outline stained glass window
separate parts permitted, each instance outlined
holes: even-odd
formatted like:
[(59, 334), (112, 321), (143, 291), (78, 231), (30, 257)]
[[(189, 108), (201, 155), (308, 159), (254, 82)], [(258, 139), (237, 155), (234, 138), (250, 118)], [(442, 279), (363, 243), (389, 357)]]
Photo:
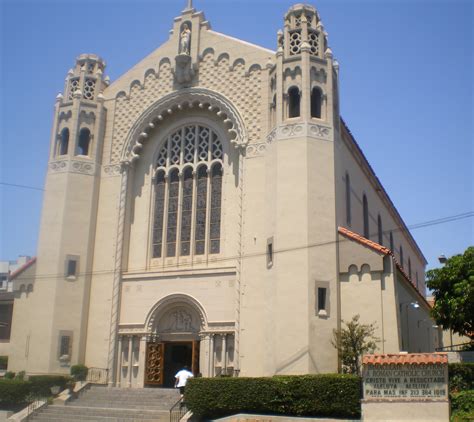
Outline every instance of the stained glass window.
[(207, 187), (207, 169), (205, 166), (201, 166), (198, 171), (197, 178), (196, 214), (195, 229), (195, 255), (201, 255), (205, 253), (206, 223)]
[(166, 256), (171, 257), (175, 256), (176, 252), (177, 228), (178, 215), (179, 183), (178, 169), (173, 169), (170, 174), (169, 179), (168, 213), (167, 218), (167, 249)]
[(187, 167), (184, 172), (183, 182), (182, 189), (182, 202), (181, 225), (181, 255), (184, 256), (190, 255), (191, 228), (192, 222), (192, 210), (193, 188), (193, 176), (191, 167)]
[(219, 163), (212, 167), (211, 182), (210, 228), (210, 253), (212, 254), (220, 252), (220, 235), (221, 213), (221, 202), (222, 180), (222, 167)]
[[(158, 172), (155, 177), (154, 220), (152, 230), (152, 258), (213, 254), (220, 253), (221, 202), (223, 169), (222, 164), (224, 153), (222, 142), (217, 133), (209, 127), (197, 124), (182, 126), (167, 137), (156, 158), (156, 168)], [(213, 165), (208, 178), (208, 170)], [(163, 251), (163, 242), (167, 246)], [(169, 165), (174, 167), (168, 170)]]
[(155, 197), (155, 211), (153, 229), (153, 257), (157, 258), (162, 256), (163, 226), (163, 218), (165, 198), (165, 175), (164, 171), (160, 171), (156, 176)]

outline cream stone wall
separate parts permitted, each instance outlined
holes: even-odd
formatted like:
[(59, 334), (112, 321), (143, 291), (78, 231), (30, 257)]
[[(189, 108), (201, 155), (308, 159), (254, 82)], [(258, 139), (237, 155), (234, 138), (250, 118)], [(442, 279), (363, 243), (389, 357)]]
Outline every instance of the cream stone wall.
[[(341, 139), (337, 144), (338, 148), (338, 173), (336, 179), (337, 193), (338, 224), (363, 235), (363, 195), (367, 195), (369, 214), (369, 231), (371, 240), (378, 242), (378, 215), (381, 215), (383, 232), (383, 245), (390, 248), (390, 231), (393, 235), (394, 247), (393, 253), (400, 264), (400, 246), (402, 246), (404, 258), (403, 267), (408, 275), (409, 269), (408, 262), (410, 258), (412, 282), (416, 285), (416, 275), (418, 275), (420, 292), (425, 295), (424, 272), (426, 261), (409, 233), (408, 234), (399, 219), (398, 213), (389, 202), (384, 193), (383, 188), (366, 161), (351, 140), (349, 135), (343, 129)], [(346, 213), (346, 196), (345, 177), (346, 173), (350, 175), (351, 193), (351, 224), (347, 224)]]

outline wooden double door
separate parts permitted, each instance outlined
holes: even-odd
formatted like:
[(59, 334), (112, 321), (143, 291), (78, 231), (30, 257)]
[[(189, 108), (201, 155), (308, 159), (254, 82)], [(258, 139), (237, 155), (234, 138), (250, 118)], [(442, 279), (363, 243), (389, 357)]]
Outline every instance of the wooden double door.
[(151, 342), (147, 343), (146, 352), (145, 386), (168, 387), (173, 387), (175, 380), (175, 374), (186, 366), (192, 371), (195, 376), (199, 373), (199, 341), (172, 341), (156, 343)]

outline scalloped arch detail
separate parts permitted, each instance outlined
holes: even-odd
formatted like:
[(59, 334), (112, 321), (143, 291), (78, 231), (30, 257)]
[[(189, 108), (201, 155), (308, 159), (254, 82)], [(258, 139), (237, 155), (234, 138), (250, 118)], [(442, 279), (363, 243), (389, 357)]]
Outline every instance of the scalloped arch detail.
[(167, 296), (161, 299), (152, 307), (145, 320), (145, 328), (147, 332), (151, 332), (160, 314), (170, 306), (184, 304), (194, 309), (199, 316), (202, 330), (207, 330), (207, 316), (204, 308), (198, 300), (193, 297), (183, 293), (176, 293)]
[(221, 94), (211, 90), (203, 88), (187, 88), (167, 95), (157, 101), (142, 113), (130, 130), (126, 138), (121, 156), (121, 162), (132, 162), (139, 158), (143, 144), (147, 139), (153, 130), (163, 122), (168, 115), (181, 112), (186, 109), (191, 109), (195, 107), (206, 110), (217, 115), (224, 123), (227, 131), (230, 135), (230, 141), (233, 146), (237, 148), (245, 148), (248, 143), (248, 136), (241, 113), (238, 110), (228, 99)]

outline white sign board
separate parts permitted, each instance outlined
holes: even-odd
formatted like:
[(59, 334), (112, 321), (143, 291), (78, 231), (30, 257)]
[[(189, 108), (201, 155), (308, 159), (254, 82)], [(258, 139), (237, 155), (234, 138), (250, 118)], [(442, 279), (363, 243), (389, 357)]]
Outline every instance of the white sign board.
[(404, 365), (391, 364), (373, 365), (369, 364), (364, 366), (363, 381), (364, 400), (395, 398), (402, 399), (432, 399), (446, 400), (448, 393), (448, 380), (447, 365), (431, 364), (418, 365), (414, 364)]

